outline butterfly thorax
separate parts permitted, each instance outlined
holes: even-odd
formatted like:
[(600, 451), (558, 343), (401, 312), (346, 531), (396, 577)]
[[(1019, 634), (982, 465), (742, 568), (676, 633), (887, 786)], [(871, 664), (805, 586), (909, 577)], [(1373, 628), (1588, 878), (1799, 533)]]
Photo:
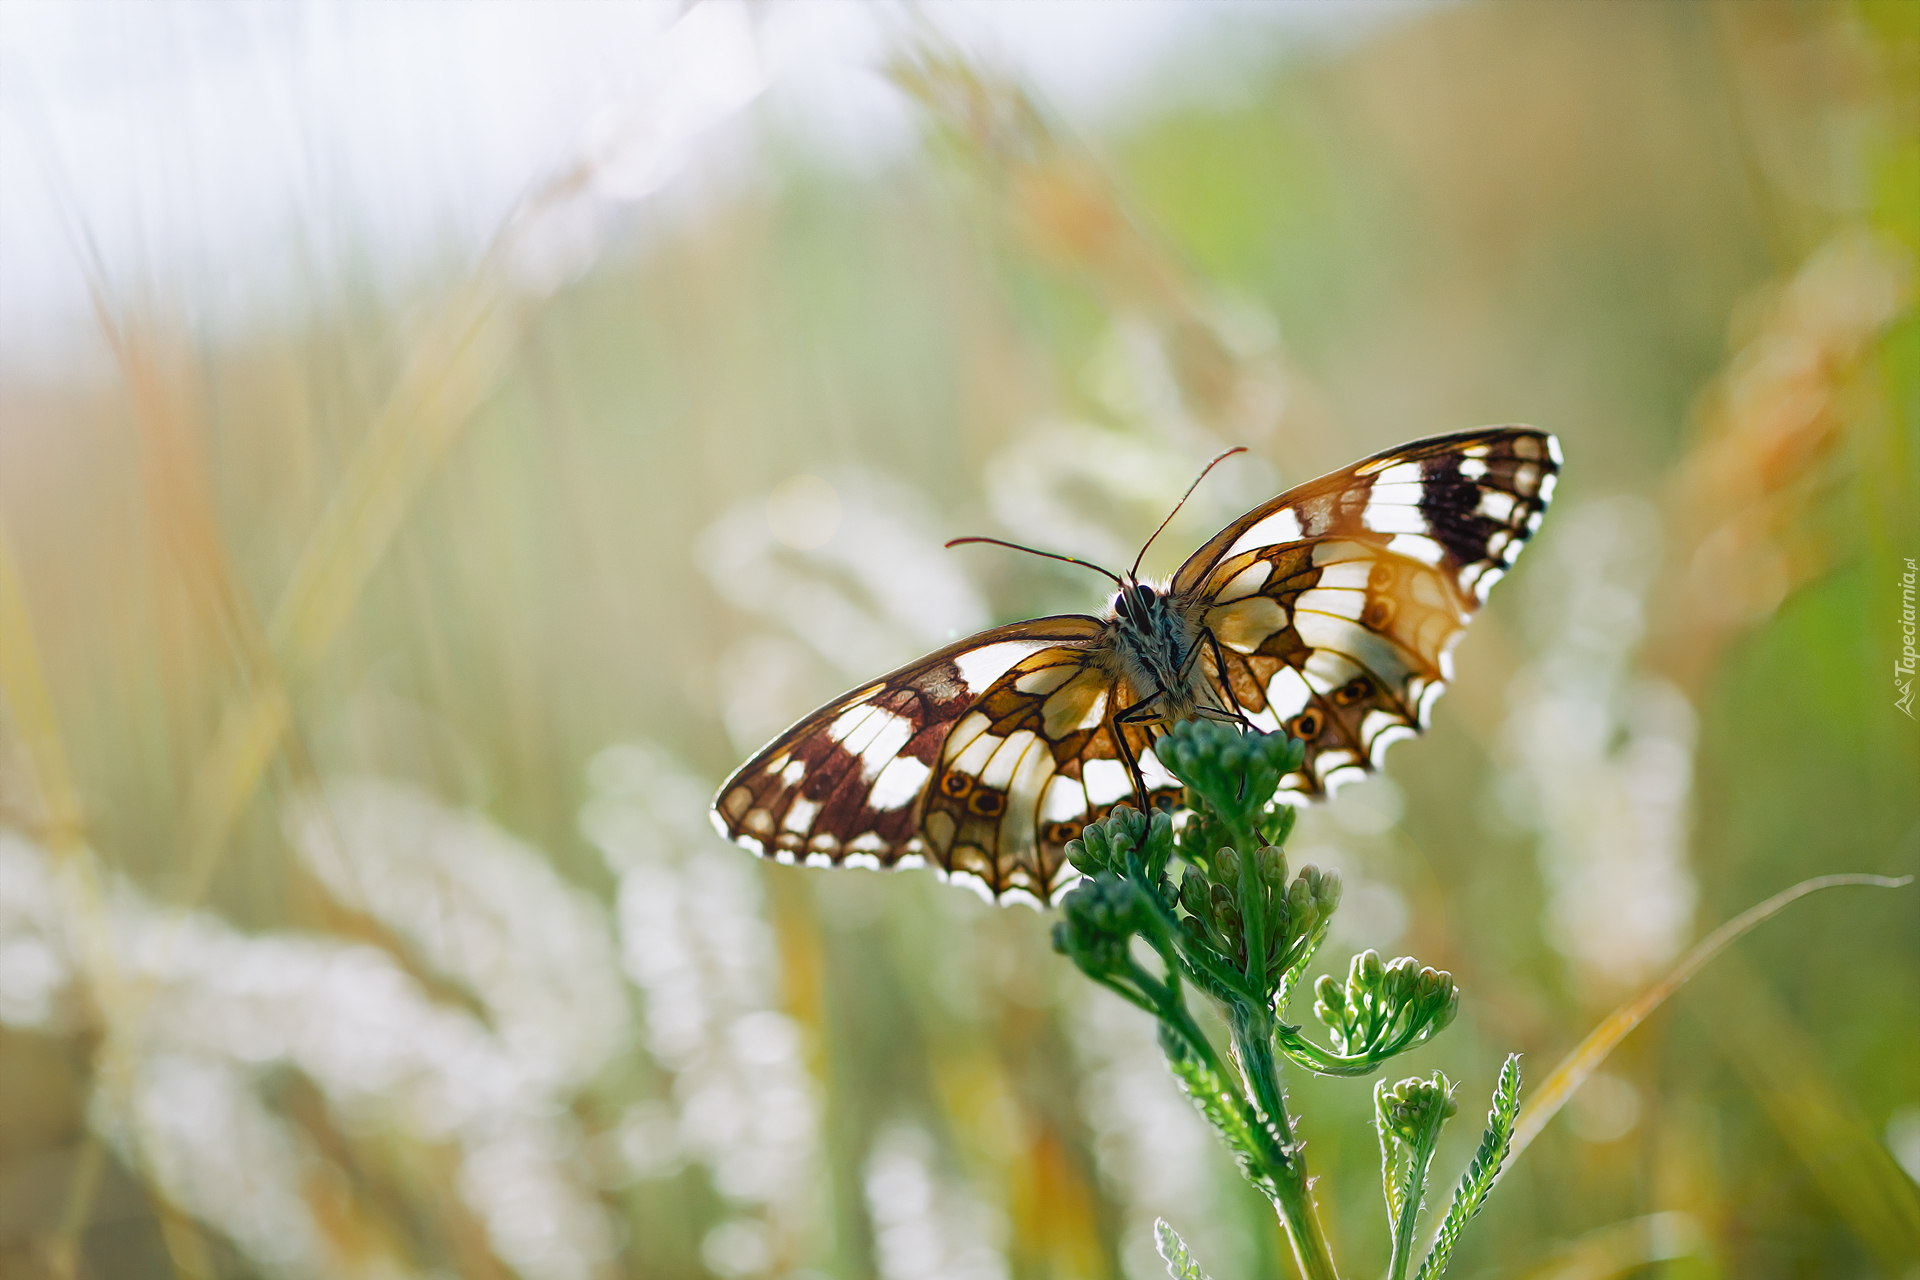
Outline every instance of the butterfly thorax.
[(1205, 693), (1206, 681), (1193, 652), (1200, 641), (1200, 624), (1179, 607), (1180, 598), (1160, 592), (1148, 584), (1136, 583), (1117, 593), (1106, 624), (1111, 666), (1132, 688), (1137, 704), (1159, 699), (1154, 705), (1163, 723), (1193, 718)]

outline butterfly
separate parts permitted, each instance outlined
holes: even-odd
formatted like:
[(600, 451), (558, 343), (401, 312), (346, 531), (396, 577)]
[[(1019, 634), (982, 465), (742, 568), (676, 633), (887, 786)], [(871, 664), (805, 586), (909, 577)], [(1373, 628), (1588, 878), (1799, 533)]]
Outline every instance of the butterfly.
[(1313, 798), (1379, 764), (1387, 745), (1426, 728), (1433, 702), (1452, 674), (1450, 649), (1540, 523), (1562, 462), (1556, 439), (1528, 426), (1503, 426), (1428, 438), (1385, 451), (1272, 498), (1220, 530), (1163, 583), (1105, 572), (1118, 588), (1104, 616), (1058, 615), (987, 629), (860, 687), (804, 717), (741, 767), (719, 790), (711, 817), (723, 836), (779, 862), (872, 867), (930, 866), (995, 898), (1027, 898), (1045, 906), (1075, 874), (1065, 860), (1065, 844), (1123, 800), (1140, 807), (1171, 806), (1182, 787), (1153, 757), (1153, 741), (1177, 720), (1204, 717), (1291, 735), (1306, 744), (1303, 764), (1280, 788)]

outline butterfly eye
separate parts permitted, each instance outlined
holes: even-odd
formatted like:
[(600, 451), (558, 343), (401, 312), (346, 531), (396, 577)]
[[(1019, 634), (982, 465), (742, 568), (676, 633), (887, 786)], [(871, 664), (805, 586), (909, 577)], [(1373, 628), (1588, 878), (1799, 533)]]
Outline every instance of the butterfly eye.
[(1080, 824), (1068, 822), (1054, 822), (1047, 825), (1042, 834), (1043, 841), (1049, 844), (1062, 845), (1079, 837), (1081, 830)]
[(970, 775), (956, 771), (946, 773), (941, 777), (939, 786), (943, 795), (956, 799), (966, 797), (973, 787), (973, 779)]
[(1353, 706), (1365, 699), (1371, 690), (1369, 681), (1363, 676), (1355, 678), (1335, 691), (1333, 697), (1340, 706)]
[(1158, 595), (1150, 586), (1139, 584), (1119, 594), (1115, 603), (1116, 610), (1123, 619), (1136, 627), (1146, 627), (1152, 615), (1152, 606)]
[(1289, 729), (1291, 736), (1310, 743), (1319, 736), (1322, 726), (1321, 716), (1317, 710), (1309, 709), (1295, 718)]

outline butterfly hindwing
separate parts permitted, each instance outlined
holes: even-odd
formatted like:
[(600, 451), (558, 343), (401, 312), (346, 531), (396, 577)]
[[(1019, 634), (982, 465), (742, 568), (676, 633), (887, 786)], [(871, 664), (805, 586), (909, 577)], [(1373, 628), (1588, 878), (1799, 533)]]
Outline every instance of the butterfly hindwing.
[(1219, 642), (1237, 705), (1263, 730), (1284, 729), (1307, 744), (1305, 764), (1285, 785), (1317, 795), (1340, 770), (1374, 768), (1388, 743), (1424, 728), (1432, 700), (1451, 676), (1450, 650), (1498, 577), (1511, 565), (1550, 499), (1559, 462), (1553, 437), (1529, 428), (1497, 428), (1425, 440), (1383, 453), (1283, 494), (1231, 524), (1185, 563), (1174, 578), (1173, 591), (1194, 593), (1204, 606), (1203, 620)]
[[(721, 790), (713, 812), (715, 824), (727, 838), (779, 861), (890, 867), (925, 859), (948, 865), (921, 837), (923, 799), (953, 729), (992, 686), (1024, 659), (1044, 653), (1071, 655), (1100, 635), (1101, 623), (1090, 617), (1069, 615), (998, 627), (950, 646), (833, 701), (803, 719), (739, 769)], [(1010, 885), (987, 882), (996, 895)]]
[[(952, 727), (924, 805), (922, 828), (931, 856), (953, 876), (974, 876), (995, 895), (1018, 891), (1046, 904), (1066, 877), (1065, 844), (1122, 800), (1138, 806), (1132, 775), (1119, 756), (1116, 717), (1136, 696), (1130, 684), (1111, 670), (1098, 649), (1062, 646), (1040, 650), (1021, 660), (991, 685)], [(1143, 725), (1129, 741), (1149, 789), (1148, 804), (1170, 801), (1180, 785), (1162, 771), (1148, 749), (1151, 740)]]
[(1028, 655), (987, 688), (950, 731), (925, 802), (922, 827), (932, 857), (952, 875), (974, 875), (996, 895), (1014, 888), (1047, 902), (1063, 865), (1065, 841), (1076, 837), (1091, 811), (1082, 777), (1088, 763), (1099, 760), (1122, 774), (1105, 727), (1113, 677), (1091, 662), (1086, 648), (1055, 646)]

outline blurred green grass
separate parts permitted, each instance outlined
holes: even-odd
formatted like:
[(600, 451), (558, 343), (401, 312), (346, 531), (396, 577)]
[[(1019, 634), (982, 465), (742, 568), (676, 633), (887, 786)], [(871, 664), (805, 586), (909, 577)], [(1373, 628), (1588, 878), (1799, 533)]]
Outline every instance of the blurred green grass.
[[(770, 180), (540, 299), (516, 289), (498, 261), (416, 297), (356, 293), (256, 342), (205, 348), (159, 302), (104, 298), (120, 333), (119, 385), (20, 381), (1, 387), (0, 504), (88, 848), (153, 902), (212, 912), (249, 936), (318, 934), (370, 943), (445, 1004), (486, 1011), (488, 994), (440, 971), (390, 918), (329, 891), (290, 846), (287, 809), (328, 779), (372, 773), (484, 814), (602, 902), (627, 880), (580, 827), (592, 759), (611, 743), (653, 742), (709, 783), (755, 744), (730, 740), (721, 707), (741, 680), (795, 715), (857, 678), (715, 591), (702, 532), (795, 473), (829, 474), (858, 502), (857, 467), (907, 483), (939, 536), (996, 531), (993, 470), (1069, 419), (1174, 458), (1151, 500), (1057, 487), (1119, 534), (1142, 537), (1216, 440), (1250, 442), (1287, 484), (1400, 440), (1489, 421), (1533, 421), (1560, 433), (1570, 458), (1555, 517), (1469, 637), (1434, 731), (1390, 760), (1405, 813), (1385, 837), (1303, 825), (1407, 907), (1403, 948), (1463, 980), (1463, 1017), (1435, 1060), (1479, 1098), (1509, 1047), (1541, 1074), (1623, 992), (1552, 945), (1537, 832), (1502, 815), (1515, 672), (1548, 659), (1563, 633), (1542, 564), (1571, 508), (1627, 494), (1667, 521), (1646, 640), (1628, 647), (1633, 676), (1677, 680), (1699, 714), (1686, 869), (1699, 885), (1695, 934), (1797, 878), (1838, 869), (1906, 873), (1920, 861), (1920, 735), (1890, 707), (1900, 561), (1920, 552), (1920, 325), (1910, 311), (1808, 374), (1826, 399), (1785, 478), (1714, 488), (1698, 459), (1761, 457), (1768, 404), (1716, 408), (1744, 376), (1770, 302), (1835, 238), (1862, 227), (1916, 252), (1913, 5), (1478, 5), (1441, 7), (1342, 51), (1275, 64), (1243, 101), (1170, 107), (1106, 136), (1079, 140), (992, 71), (935, 48), (902, 58), (898, 80), (921, 105), (929, 140), (913, 161), (862, 178), (802, 150), (774, 155)], [(632, 993), (639, 1038), (557, 1101), (581, 1139), (565, 1157), (621, 1243), (580, 1274), (959, 1274), (904, 1263), (869, 1177), (883, 1148), (930, 1178), (926, 1212), (977, 1202), (1013, 1277), (1138, 1274), (1139, 1215), (1167, 1211), (1216, 1275), (1287, 1273), (1272, 1219), (1211, 1150), (1190, 1166), (1186, 1205), (1141, 1204), (1111, 1150), (1125, 1139), (1084, 1085), (1106, 1043), (1032, 913), (988, 911), (922, 878), (753, 868), (772, 935), (773, 1006), (795, 1020), (820, 1103), (810, 1196), (731, 1198), (698, 1157), (649, 1176), (597, 1176), (605, 1141), (644, 1102), (685, 1103), (647, 1035), (652, 996)], [(1637, 1120), (1605, 1141), (1549, 1129), (1463, 1244), (1458, 1274), (1902, 1275), (1920, 1260), (1913, 1189), (1879, 1147), (1891, 1116), (1920, 1104), (1920, 930), (1910, 894), (1813, 900), (1769, 927), (1631, 1041), (1612, 1070), (1638, 1101)], [(96, 1192), (69, 1194), (88, 1156), (87, 1100), (141, 1000), (96, 970), (71, 1022), (0, 1025), (0, 1257), (8, 1268), (116, 1275), (276, 1270), (170, 1203), (163, 1175), (116, 1147)], [(483, 1276), (509, 1268), (443, 1137), (342, 1121), (293, 1067), (260, 1086), (268, 1111), (318, 1153), (302, 1193), (339, 1261)], [(1341, 1263), (1360, 1275), (1384, 1261), (1365, 1090), (1305, 1080), (1295, 1085)], [(1724, 626), (1674, 582), (1718, 529), (1750, 530), (1740, 563), (1782, 559), (1790, 588)], [(9, 685), (0, 821), (59, 854), (57, 805)], [(963, 566), (995, 619), (1089, 606), (1088, 584), (1049, 567), (982, 559)], [(1699, 1232), (1685, 1256), (1660, 1263), (1613, 1225), (1678, 1212)], [(845, 570), (775, 552), (777, 564), (884, 617)], [(714, 1228), (751, 1220), (762, 1250), (727, 1253)], [(1845, 1201), (1854, 1176), (1894, 1207), (1877, 1219)], [(794, 663), (783, 682), (737, 669), (771, 651)]]

